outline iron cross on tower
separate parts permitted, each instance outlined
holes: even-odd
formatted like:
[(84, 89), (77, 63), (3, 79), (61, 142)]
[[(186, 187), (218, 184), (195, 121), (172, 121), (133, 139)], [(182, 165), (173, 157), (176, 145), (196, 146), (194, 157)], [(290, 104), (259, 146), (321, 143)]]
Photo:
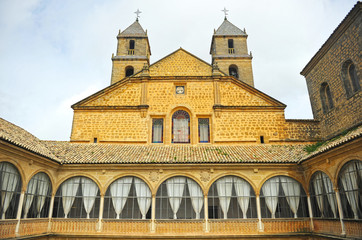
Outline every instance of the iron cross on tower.
[(223, 11), (225, 15), (225, 19), (227, 19), (227, 17), (228, 13), (226, 13), (230, 10), (227, 10), (224, 6), (224, 9), (220, 11)]
[(137, 16), (136, 18), (137, 22), (138, 20), (140, 13), (142, 13), (141, 10), (140, 12), (138, 8), (136, 12), (134, 12), (136, 15)]

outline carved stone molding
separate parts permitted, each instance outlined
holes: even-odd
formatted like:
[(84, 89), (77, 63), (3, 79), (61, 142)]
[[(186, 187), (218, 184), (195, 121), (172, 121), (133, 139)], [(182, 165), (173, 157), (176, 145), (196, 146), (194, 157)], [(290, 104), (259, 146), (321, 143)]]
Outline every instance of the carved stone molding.
[(159, 180), (159, 172), (153, 171), (154, 172), (150, 172), (149, 177), (152, 182), (155, 182)]
[(200, 177), (203, 182), (205, 182), (209, 181), (211, 176), (209, 171), (201, 171), (200, 173)]

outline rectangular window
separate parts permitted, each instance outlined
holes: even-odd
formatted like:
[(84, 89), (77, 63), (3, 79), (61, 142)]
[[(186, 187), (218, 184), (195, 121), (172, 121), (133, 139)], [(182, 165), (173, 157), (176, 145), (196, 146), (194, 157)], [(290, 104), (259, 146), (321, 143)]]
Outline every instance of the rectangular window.
[(200, 118), (198, 119), (199, 129), (199, 142), (202, 143), (209, 143), (210, 141), (209, 121), (209, 119), (207, 118)]
[(152, 143), (163, 143), (163, 119), (153, 119), (152, 122)]

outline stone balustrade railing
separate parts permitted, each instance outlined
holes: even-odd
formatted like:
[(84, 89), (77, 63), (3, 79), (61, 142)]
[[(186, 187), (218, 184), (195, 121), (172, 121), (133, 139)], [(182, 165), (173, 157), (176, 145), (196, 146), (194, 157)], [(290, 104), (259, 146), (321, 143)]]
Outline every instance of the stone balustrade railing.
[[(202, 219), (184, 220), (164, 220), (102, 219), (101, 221), (97, 219), (51, 218), (53, 219), (43, 218), (41, 219), (1, 220), (0, 221), (0, 238), (2, 239), (18, 237), (39, 236), (50, 234), (54, 236), (69, 235), (81, 236), (92, 235), (101, 235), (108, 236), (112, 235), (125, 236), (182, 236), (191, 235), (195, 236), (234, 235), (272, 235), (285, 234), (289, 233), (295, 235), (313, 233), (318, 233), (341, 236), (341, 226), (339, 220), (327, 219), (313, 219), (314, 230), (312, 230), (311, 222), (309, 218), (290, 219), (262, 219), (262, 224), (256, 219), (212, 219), (206, 220)], [(344, 221), (347, 236), (358, 237), (362, 237), (362, 221), (356, 220)]]

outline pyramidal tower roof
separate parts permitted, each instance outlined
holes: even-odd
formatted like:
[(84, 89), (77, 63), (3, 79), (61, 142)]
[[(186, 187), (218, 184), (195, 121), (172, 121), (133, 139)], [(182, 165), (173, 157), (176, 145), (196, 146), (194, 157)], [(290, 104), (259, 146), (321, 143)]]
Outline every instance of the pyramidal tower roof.
[(234, 25), (225, 18), (223, 22), (220, 26), (216, 31), (214, 34), (214, 36), (224, 36), (241, 35), (245, 35), (246, 37), (246, 33)]
[(135, 37), (135, 36), (140, 37), (147, 37), (147, 34), (142, 27), (137, 19), (136, 21), (123, 31), (118, 35), (124, 37), (128, 36)]

